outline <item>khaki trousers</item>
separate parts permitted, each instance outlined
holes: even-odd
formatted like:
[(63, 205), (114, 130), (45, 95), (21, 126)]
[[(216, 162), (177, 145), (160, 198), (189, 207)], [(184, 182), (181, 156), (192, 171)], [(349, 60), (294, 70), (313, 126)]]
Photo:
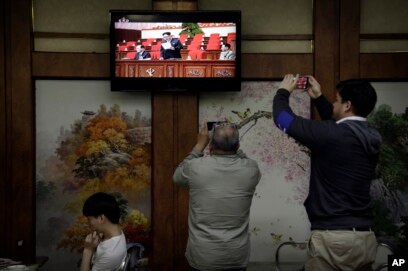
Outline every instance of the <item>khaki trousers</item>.
[(376, 257), (377, 243), (374, 232), (370, 231), (340, 230), (313, 230), (309, 241), (308, 254), (308, 259), (305, 266), (305, 271), (367, 271), (371, 270)]

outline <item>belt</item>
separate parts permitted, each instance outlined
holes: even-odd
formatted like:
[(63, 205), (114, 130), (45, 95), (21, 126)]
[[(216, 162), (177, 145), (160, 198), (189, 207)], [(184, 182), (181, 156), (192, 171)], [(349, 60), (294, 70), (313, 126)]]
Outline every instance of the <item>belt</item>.
[(333, 229), (317, 228), (313, 228), (310, 230), (315, 230), (332, 231), (371, 231), (371, 228), (369, 227), (352, 227), (350, 228), (343, 228)]

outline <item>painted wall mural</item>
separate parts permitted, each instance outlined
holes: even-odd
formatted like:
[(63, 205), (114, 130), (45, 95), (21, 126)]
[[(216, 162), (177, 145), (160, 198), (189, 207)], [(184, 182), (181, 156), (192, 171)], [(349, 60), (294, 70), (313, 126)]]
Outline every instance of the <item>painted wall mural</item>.
[(373, 181), (371, 188), (371, 196), (373, 201), (375, 221), (374, 229), (378, 240), (391, 246), (394, 250), (402, 255), (408, 254), (408, 102), (408, 83), (386, 82), (377, 82), (372, 84), (377, 91), (378, 99), (376, 108), (372, 114), (368, 118), (369, 122), (376, 127), (382, 136), (383, 141), (380, 154), (376, 175), (377, 178)]
[(146, 93), (140, 94), (114, 93), (110, 91), (109, 82), (93, 81), (36, 81), (36, 136), (37, 162), (36, 167), (37, 225), (37, 255), (46, 255), (50, 258), (43, 270), (76, 270), (81, 255), (84, 237), (90, 232), (86, 218), (82, 216), (82, 204), (87, 197), (96, 192), (101, 191), (113, 194), (120, 204), (122, 215), (121, 225), (129, 243), (136, 242), (147, 245), (150, 230), (151, 150), (151, 122), (150, 95)]
[[(207, 121), (228, 120), (238, 125), (241, 139), (241, 147), (248, 156), (257, 161), (262, 173), (262, 178), (257, 187), (251, 210), (250, 224), (251, 236), (251, 262), (273, 262), (276, 249), (280, 243), (291, 240), (302, 241), (308, 240), (309, 224), (303, 204), (308, 192), (310, 161), (307, 150), (299, 145), (276, 127), (272, 118), (272, 101), (278, 86), (277, 82), (243, 82), (241, 92), (227, 93), (209, 93), (200, 95), (199, 115), (200, 123)], [(306, 118), (310, 118), (310, 100), (307, 94), (299, 90), (295, 90), (290, 99), (290, 103), (295, 113)]]
[[(151, 221), (150, 190), (151, 120), (150, 95), (146, 93), (111, 93), (108, 81), (67, 81), (38, 80), (36, 84), (36, 116), (37, 244), (37, 255), (47, 255), (50, 259), (42, 269), (49, 271), (53, 270), (68, 271), (76, 270), (80, 255), (78, 251), (87, 230), (85, 221), (80, 217), (83, 199), (95, 191), (111, 191), (120, 201), (125, 218), (122, 225), (130, 241), (142, 241), (149, 237), (149, 229)], [(307, 150), (276, 128), (272, 119), (272, 101), (279, 83), (262, 81), (258, 82), (242, 82), (242, 92), (202, 93), (199, 100), (199, 123), (226, 119), (239, 125), (242, 149), (252, 158), (258, 161), (263, 176), (257, 188), (251, 211), (250, 226), (252, 252), (250, 262), (264, 262), (271, 267), (277, 247), (284, 241), (305, 241), (309, 238), (310, 226), (303, 204), (308, 192), (310, 162)], [(406, 242), (408, 199), (406, 130), (408, 126), (406, 98), (401, 98), (394, 102), (388, 100), (390, 89), (399, 91), (398, 97), (405, 95), (407, 85), (378, 84), (373, 84), (379, 95), (377, 113), (370, 121), (376, 122), (385, 132), (389, 130), (388, 149), (397, 152), (399, 160), (392, 160), (396, 155), (384, 156), (385, 180), (380, 177), (374, 182), (373, 195), (382, 204), (376, 211), (377, 223), (375, 230), (386, 240), (396, 243)], [(290, 96), (290, 103), (295, 113), (306, 118), (310, 116), (310, 101), (307, 93), (297, 90)], [(299, 246), (293, 259), (303, 260), (306, 247)], [(397, 169), (399, 173), (396, 180), (392, 175)]]
[[(309, 238), (310, 226), (303, 204), (308, 192), (310, 162), (307, 149), (303, 148), (276, 128), (271, 117), (272, 101), (278, 86), (277, 82), (244, 82), (240, 93), (213, 93), (200, 95), (200, 122), (219, 120), (227, 120), (239, 125), (241, 138), (241, 148), (252, 158), (258, 161), (263, 175), (253, 200), (250, 222), (252, 249), (251, 262), (275, 262), (274, 256), (277, 248), (282, 242), (289, 241), (304, 242)], [(408, 152), (407, 141), (408, 130), (407, 83), (373, 83), (378, 95), (377, 107), (368, 119), (379, 130), (383, 137), (383, 142), (377, 174), (371, 188), (371, 195), (373, 200), (375, 221), (374, 230), (379, 241), (391, 245), (395, 251), (406, 251), (408, 247)], [(297, 90), (290, 96), (290, 104), (296, 114), (308, 118), (310, 114), (310, 101), (307, 93)], [(290, 251), (289, 260), (305, 261), (306, 249), (305, 245), (299, 245)], [(381, 252), (377, 257), (382, 258)]]

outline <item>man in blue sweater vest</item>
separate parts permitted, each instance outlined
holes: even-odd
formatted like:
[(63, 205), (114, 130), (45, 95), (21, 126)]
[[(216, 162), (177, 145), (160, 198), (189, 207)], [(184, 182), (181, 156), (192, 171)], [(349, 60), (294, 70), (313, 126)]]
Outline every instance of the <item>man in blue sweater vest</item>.
[(273, 102), (273, 114), (275, 123), (279, 128), (299, 142), (309, 148), (311, 152), (311, 171), (309, 193), (304, 203), (311, 225), (311, 233), (308, 250), (309, 257), (305, 267), (306, 271), (355, 270), (371, 270), (371, 265), (375, 260), (377, 243), (374, 232), (370, 229), (373, 225), (373, 216), (370, 197), (370, 185), (373, 180), (381, 143), (381, 137), (377, 130), (370, 126), (366, 120), (367, 115), (374, 109), (377, 99), (375, 89), (368, 82), (353, 79), (340, 82), (337, 86), (336, 99), (332, 105), (322, 94), (320, 85), (314, 77), (309, 76), (310, 87), (306, 89), (318, 111), (322, 120), (311, 120), (303, 118), (294, 114), (289, 105), (289, 96), (296, 87), (297, 76), (288, 73), (284, 78), (280, 85)]

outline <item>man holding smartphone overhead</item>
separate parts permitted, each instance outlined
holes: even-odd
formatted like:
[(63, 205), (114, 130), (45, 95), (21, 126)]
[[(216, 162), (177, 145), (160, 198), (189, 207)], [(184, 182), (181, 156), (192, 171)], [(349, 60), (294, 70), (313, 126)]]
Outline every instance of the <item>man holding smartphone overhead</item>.
[(289, 97), (296, 87), (298, 76), (289, 74), (284, 77), (274, 98), (273, 105), (273, 114), (275, 123), (280, 129), (311, 150), (311, 171), (309, 191), (308, 197), (304, 203), (311, 225), (311, 236), (309, 242), (308, 252), (309, 258), (305, 266), (305, 271), (358, 270), (371, 270), (371, 265), (375, 262), (377, 244), (375, 235), (371, 228), (374, 222), (370, 196), (370, 186), (378, 159), (381, 141), (381, 137), (377, 130), (370, 126), (366, 120), (367, 115), (374, 109), (377, 99), (376, 93), (371, 84), (365, 81), (353, 79), (340, 82), (337, 86), (337, 94), (336, 101), (331, 105), (322, 94), (320, 85), (314, 77), (308, 75), (310, 87), (306, 89), (323, 121), (305, 119), (294, 114), (289, 105)]
[[(226, 122), (212, 123), (210, 134), (206, 125), (202, 127), (197, 137), (197, 143), (190, 154), (184, 159), (175, 171), (173, 177), (174, 182), (189, 189), (189, 234), (186, 251), (186, 256), (192, 271), (208, 271), (218, 270), (245, 271), (249, 260), (250, 245), (249, 240), (249, 213), (255, 189), (261, 177), (257, 163), (253, 160), (248, 158), (239, 148), (239, 133), (236, 125)], [(203, 152), (208, 144), (210, 155), (204, 156)]]

